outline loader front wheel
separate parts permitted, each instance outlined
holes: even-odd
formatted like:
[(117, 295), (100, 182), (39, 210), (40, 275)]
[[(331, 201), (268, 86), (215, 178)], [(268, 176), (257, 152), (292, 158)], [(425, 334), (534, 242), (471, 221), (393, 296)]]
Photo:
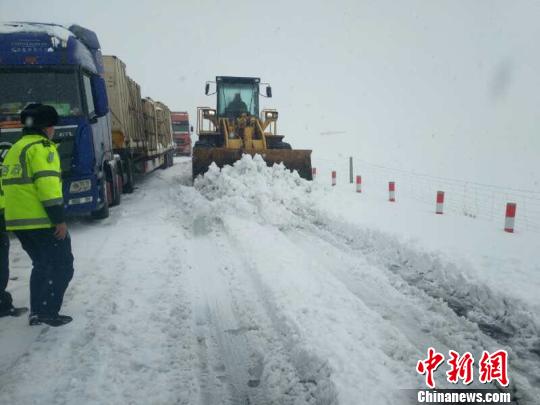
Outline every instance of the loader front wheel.
[(275, 142), (273, 149), (286, 149), (291, 150), (292, 148), (290, 144), (285, 142), (277, 142), (276, 144)]
[(195, 148), (211, 148), (215, 147), (215, 145), (207, 141), (196, 141), (194, 147)]

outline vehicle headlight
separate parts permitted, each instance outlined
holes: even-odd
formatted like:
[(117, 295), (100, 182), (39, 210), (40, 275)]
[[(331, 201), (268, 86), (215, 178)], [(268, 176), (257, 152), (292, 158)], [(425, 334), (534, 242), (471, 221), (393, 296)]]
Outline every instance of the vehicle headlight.
[(90, 179), (84, 179), (86, 180), (82, 180), (71, 182), (69, 190), (70, 193), (80, 193), (85, 192), (90, 190), (92, 184)]

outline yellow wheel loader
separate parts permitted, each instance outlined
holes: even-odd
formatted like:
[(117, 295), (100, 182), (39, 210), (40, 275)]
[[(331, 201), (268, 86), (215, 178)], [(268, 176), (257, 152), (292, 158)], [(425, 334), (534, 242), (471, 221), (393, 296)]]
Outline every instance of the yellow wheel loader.
[[(293, 150), (289, 144), (283, 141), (284, 135), (277, 135), (277, 125), (278, 111), (266, 109), (259, 112), (259, 96), (272, 97), (271, 87), (267, 84), (261, 83), (259, 78), (218, 76), (215, 82), (207, 82), (205, 88), (205, 95), (217, 94), (216, 109), (208, 107), (198, 107), (197, 116), (197, 132), (199, 139), (194, 145), (192, 158), (193, 178), (205, 173), (213, 161), (218, 166), (231, 165), (246, 153), (251, 155), (260, 154), (270, 167), (275, 163), (283, 163), (286, 168), (297, 171), (301, 177), (312, 181), (311, 150)], [(261, 85), (266, 85), (266, 95), (260, 94)], [(210, 94), (210, 83), (215, 83), (215, 92)]]

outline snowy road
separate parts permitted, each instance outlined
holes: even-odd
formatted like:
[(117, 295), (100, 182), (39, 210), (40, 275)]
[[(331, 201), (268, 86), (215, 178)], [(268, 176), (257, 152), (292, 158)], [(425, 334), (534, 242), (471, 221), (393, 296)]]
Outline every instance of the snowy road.
[[(540, 395), (540, 323), (536, 311), (526, 302), (503, 296), (457, 271), (455, 264), (440, 261), (437, 255), (417, 251), (385, 233), (344, 222), (313, 197), (325, 192), (287, 173), (247, 159), (226, 173), (213, 172), (192, 188), (189, 160), (179, 159), (171, 170), (154, 172), (101, 224), (78, 222), (71, 225), (77, 273), (66, 297), (65, 312), (74, 316), (76, 321), (64, 328), (29, 328), (23, 319), (2, 319), (0, 334), (0, 403), (12, 404), (358, 404), (402, 404), (399, 388), (421, 388), (424, 380), (414, 370), (417, 361), (425, 357), (426, 348), (433, 345), (439, 351), (470, 351), (477, 356), (483, 350), (507, 349), (510, 354), (511, 389), (519, 404), (533, 403)], [(11, 256), (13, 275), (18, 277), (10, 286), (18, 303), (27, 301), (28, 261), (15, 241)], [(437, 379), (438, 386), (445, 387), (442, 374)]]

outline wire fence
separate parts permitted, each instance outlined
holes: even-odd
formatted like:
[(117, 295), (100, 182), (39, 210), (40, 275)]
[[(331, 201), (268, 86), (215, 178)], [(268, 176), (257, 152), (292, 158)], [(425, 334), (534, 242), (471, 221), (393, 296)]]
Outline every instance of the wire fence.
[[(385, 166), (368, 162), (362, 159), (353, 157), (354, 175), (362, 175), (362, 188), (364, 192), (388, 192), (388, 181), (395, 181), (397, 200), (401, 196), (435, 207), (436, 195), (437, 191), (444, 191), (444, 211), (490, 221), (504, 222), (506, 204), (512, 202), (517, 204), (516, 227), (540, 233), (540, 191), (514, 189), (481, 183), (434, 176)], [(340, 183), (349, 182), (349, 158), (325, 159), (314, 159), (314, 165), (317, 169), (319, 177), (327, 176), (330, 183), (330, 170), (337, 170)]]

